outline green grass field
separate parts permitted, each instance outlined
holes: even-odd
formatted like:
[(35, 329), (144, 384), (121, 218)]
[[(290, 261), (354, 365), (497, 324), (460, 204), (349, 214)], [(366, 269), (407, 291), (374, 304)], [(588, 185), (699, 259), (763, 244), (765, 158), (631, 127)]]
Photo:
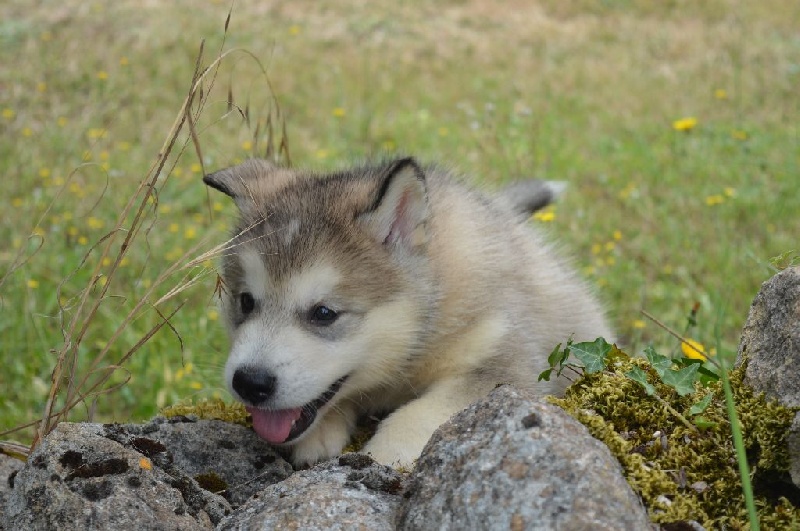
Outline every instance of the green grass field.
[[(526, 176), (569, 181), (570, 189), (558, 205), (536, 220), (567, 248), (586, 277), (596, 284), (630, 352), (652, 343), (667, 354), (678, 343), (639, 313), (643, 308), (681, 333), (692, 306), (699, 301), (698, 324), (689, 335), (709, 347), (720, 337), (724, 356), (734, 353), (750, 302), (761, 283), (774, 273), (770, 258), (800, 248), (800, 35), (800, 3), (781, 1), (646, 2), (639, 0), (504, 2), (236, 2), (226, 33), (227, 3), (102, 1), (43, 3), (9, 0), (0, 9), (0, 173), (3, 177), (0, 259), (0, 432), (42, 416), (58, 351), (75, 353), (78, 362), (59, 376), (64, 381), (95, 381), (178, 307), (168, 324), (141, 346), (103, 387), (128, 383), (113, 392), (91, 395), (73, 411), (73, 417), (123, 421), (147, 418), (164, 406), (185, 399), (227, 395), (220, 378), (228, 345), (215, 304), (215, 260), (180, 267), (223, 240), (234, 212), (231, 204), (202, 186), (201, 174), (265, 152), (268, 116), (280, 141), (279, 105), (293, 165), (331, 170), (358, 159), (402, 153), (445, 164), (491, 185)], [(141, 228), (120, 261), (114, 262), (136, 209), (117, 221), (159, 154), (189, 90), (202, 39), (205, 66), (226, 50), (218, 71), (203, 81), (203, 107), (195, 125), (202, 161), (185, 126), (156, 184), (157, 198), (145, 202)], [(193, 283), (162, 303), (155, 303), (187, 278)], [(33, 432), (29, 429), (2, 437), (28, 442)], [(98, 302), (82, 332), (88, 313), (80, 298)], [(174, 264), (176, 269), (164, 282), (159, 277)]]

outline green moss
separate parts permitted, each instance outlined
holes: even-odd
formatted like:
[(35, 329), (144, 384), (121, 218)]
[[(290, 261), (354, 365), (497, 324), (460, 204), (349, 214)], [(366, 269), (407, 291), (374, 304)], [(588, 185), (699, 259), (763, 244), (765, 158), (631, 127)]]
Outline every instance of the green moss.
[(242, 404), (237, 402), (231, 403), (227, 403), (220, 399), (204, 399), (195, 403), (190, 400), (185, 401), (175, 405), (169, 406), (161, 410), (160, 414), (168, 418), (179, 416), (194, 416), (200, 419), (207, 420), (221, 420), (242, 425), (248, 427), (252, 427), (252, 419)]
[[(664, 523), (692, 519), (709, 529), (748, 529), (748, 522), (721, 383), (714, 383), (707, 387), (698, 385), (694, 394), (681, 397), (671, 388), (661, 383), (655, 372), (644, 359), (622, 359), (607, 371), (583, 376), (568, 389), (563, 399), (550, 399), (588, 427), (593, 436), (604, 442), (621, 463), (629, 483), (642, 498), (653, 522)], [(789, 458), (785, 439), (795, 412), (752, 392), (750, 388), (742, 384), (744, 365), (730, 374), (753, 478), (760, 521), (764, 529), (790, 529), (800, 523), (800, 509), (785, 498), (774, 496), (772, 492), (790, 492), (786, 485)], [(689, 419), (688, 409), (709, 392), (713, 392), (712, 402), (701, 415), (715, 424), (711, 428), (695, 431), (688, 428), (655, 397), (648, 396), (642, 386), (622, 375), (636, 365), (647, 373), (649, 381), (656, 387), (658, 396)]]

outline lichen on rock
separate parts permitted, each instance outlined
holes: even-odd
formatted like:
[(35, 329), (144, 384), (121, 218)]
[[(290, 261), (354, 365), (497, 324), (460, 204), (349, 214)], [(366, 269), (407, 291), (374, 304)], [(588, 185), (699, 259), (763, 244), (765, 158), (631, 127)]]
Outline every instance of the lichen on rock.
[(159, 414), (167, 418), (172, 418), (180, 416), (193, 417), (203, 420), (220, 420), (248, 427), (252, 427), (252, 421), (243, 404), (238, 402), (228, 403), (220, 399), (205, 399), (195, 402), (189, 400), (173, 405), (165, 407)]
[[(662, 523), (695, 520), (707, 528), (746, 529), (748, 520), (721, 382), (714, 382), (703, 388), (698, 382), (694, 393), (682, 397), (672, 388), (662, 383), (649, 363), (644, 359), (627, 358), (598, 373), (581, 376), (567, 391), (563, 399), (550, 399), (588, 427), (593, 436), (605, 443), (622, 465), (629, 484), (642, 498), (653, 522)], [(788, 459), (786, 436), (795, 414), (793, 410), (756, 394), (742, 382), (745, 369), (744, 365), (729, 373), (751, 468), (760, 521), (765, 529), (788, 528), (800, 520), (800, 494), (788, 479)], [(686, 417), (691, 406), (711, 392), (713, 397), (703, 416), (711, 428), (691, 430), (658, 399), (647, 394), (642, 386), (623, 375), (635, 367), (646, 372), (658, 396)]]

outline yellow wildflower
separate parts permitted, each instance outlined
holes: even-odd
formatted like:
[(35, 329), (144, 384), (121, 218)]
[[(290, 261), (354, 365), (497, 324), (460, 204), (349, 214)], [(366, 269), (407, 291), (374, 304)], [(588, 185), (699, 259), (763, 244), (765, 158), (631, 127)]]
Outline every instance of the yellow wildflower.
[(712, 206), (723, 203), (725, 200), (724, 196), (723, 196), (719, 194), (713, 194), (715, 195), (706, 196), (705, 201), (708, 206)]
[(727, 99), (728, 97), (727, 93), (725, 89), (724, 89), (719, 88), (714, 91), (714, 97), (721, 100)]
[(332, 113), (334, 117), (340, 118), (345, 117), (346, 113), (345, 109), (341, 107), (337, 107), (335, 108), (334, 108)]
[(632, 323), (632, 327), (635, 329), (642, 329), (646, 327), (646, 322), (640, 319), (635, 319)]
[(139, 460), (139, 465), (141, 469), (146, 470), (152, 470), (152, 462), (146, 457), (141, 457)]
[(14, 109), (6, 108), (2, 110), (2, 114), (3, 118), (9, 120), (15, 117), (15, 113)]
[(551, 210), (544, 210), (542, 211), (538, 211), (533, 214), (533, 218), (540, 221), (545, 222), (552, 222), (555, 218), (555, 212)]
[(32, 289), (36, 289), (39, 287), (39, 283), (37, 280), (31, 279), (27, 281), (27, 284), (28, 288)]
[(692, 359), (706, 360), (706, 355), (704, 346), (700, 343), (692, 339), (686, 339), (681, 342), (681, 349), (685, 357)]
[(108, 74), (106, 71), (100, 70), (102, 71), (98, 71), (96, 75), (97, 79), (104, 81), (108, 79)]
[(698, 122), (696, 118), (692, 117), (686, 117), (673, 122), (673, 129), (680, 131), (689, 131), (695, 128)]
[(87, 225), (92, 229), (99, 229), (103, 227), (105, 222), (101, 219), (93, 216), (90, 216), (87, 220)]

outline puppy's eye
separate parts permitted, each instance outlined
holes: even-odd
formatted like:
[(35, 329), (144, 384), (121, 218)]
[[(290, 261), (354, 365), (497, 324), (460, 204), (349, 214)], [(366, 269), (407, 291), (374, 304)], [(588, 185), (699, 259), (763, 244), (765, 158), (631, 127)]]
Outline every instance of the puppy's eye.
[(247, 292), (242, 292), (239, 297), (239, 301), (241, 310), (243, 314), (248, 315), (254, 310), (255, 306), (255, 301), (251, 293)]
[(326, 326), (332, 324), (338, 317), (338, 313), (326, 306), (322, 305), (316, 305), (309, 311), (309, 320), (314, 324), (322, 326)]

